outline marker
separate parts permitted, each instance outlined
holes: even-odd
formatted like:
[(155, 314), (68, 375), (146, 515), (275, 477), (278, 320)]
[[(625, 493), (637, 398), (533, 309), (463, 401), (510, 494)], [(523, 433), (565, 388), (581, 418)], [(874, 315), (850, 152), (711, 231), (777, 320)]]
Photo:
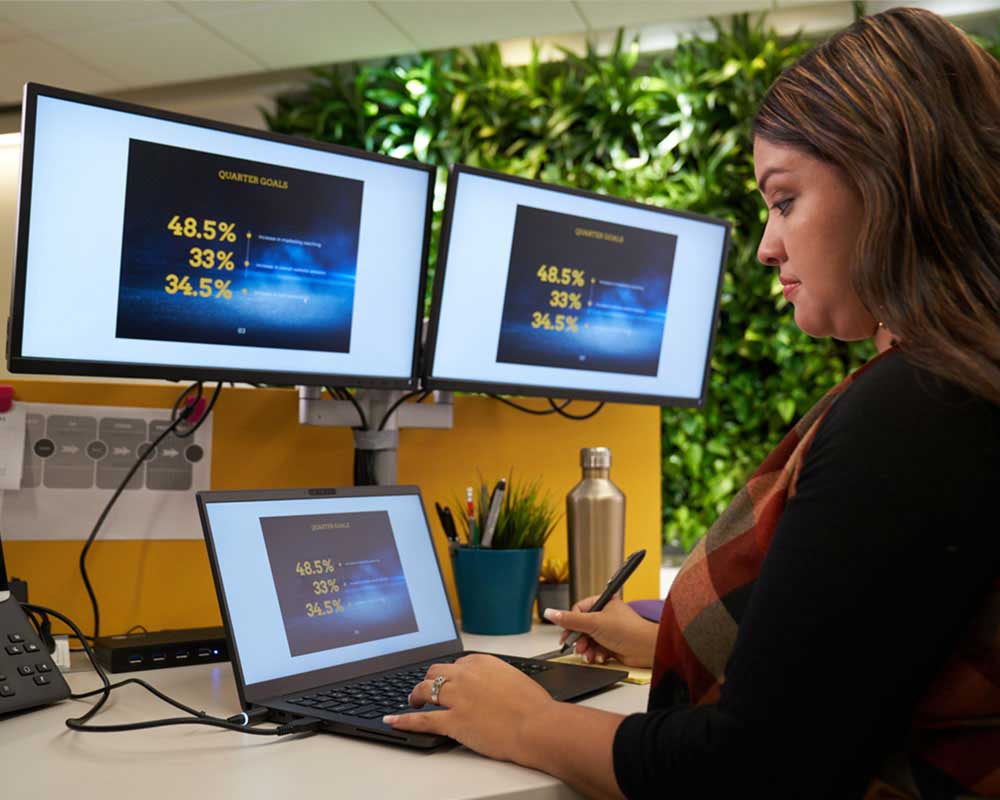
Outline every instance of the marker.
[(482, 547), (486, 548), (490, 548), (501, 508), (506, 487), (506, 482), (503, 478), (498, 481), (493, 490), (490, 502), (482, 540)]
[(468, 520), (470, 545), (474, 547), (479, 547), (479, 535), (474, 506), (473, 493), (473, 489), (470, 485), (466, 490), (467, 520)]
[(450, 553), (453, 555), (458, 546), (458, 538), (450, 512), (450, 508), (442, 507), (440, 503), (435, 502), (435, 506), (438, 516), (447, 539)]

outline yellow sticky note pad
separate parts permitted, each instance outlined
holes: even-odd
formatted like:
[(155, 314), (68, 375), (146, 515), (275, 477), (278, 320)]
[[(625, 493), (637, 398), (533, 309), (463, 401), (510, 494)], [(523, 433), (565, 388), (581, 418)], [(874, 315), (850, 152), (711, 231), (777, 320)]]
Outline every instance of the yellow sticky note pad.
[(572, 664), (605, 669), (628, 670), (628, 677), (622, 682), (640, 685), (647, 685), (651, 683), (652, 677), (652, 669), (646, 668), (625, 666), (616, 662), (610, 662), (603, 664), (587, 663), (581, 655), (574, 653), (553, 658), (548, 660), (555, 662)]

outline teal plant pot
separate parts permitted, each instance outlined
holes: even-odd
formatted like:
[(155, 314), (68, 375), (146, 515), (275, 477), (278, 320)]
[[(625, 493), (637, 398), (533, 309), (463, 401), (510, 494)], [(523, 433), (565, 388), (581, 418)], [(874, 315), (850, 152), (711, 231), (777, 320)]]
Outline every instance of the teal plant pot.
[(463, 632), (487, 635), (519, 634), (527, 632), (531, 629), (532, 614), (542, 557), (542, 549), (499, 549), (460, 547), (454, 552), (453, 564)]

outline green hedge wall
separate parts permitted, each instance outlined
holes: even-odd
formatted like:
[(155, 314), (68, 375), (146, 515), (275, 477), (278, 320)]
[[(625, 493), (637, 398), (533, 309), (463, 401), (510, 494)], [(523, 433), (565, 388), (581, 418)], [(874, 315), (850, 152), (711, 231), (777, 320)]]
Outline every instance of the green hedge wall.
[[(715, 39), (688, 39), (669, 55), (645, 60), (620, 35), (610, 55), (565, 53), (564, 61), (539, 62), (537, 50), (527, 66), (505, 66), (495, 45), (390, 59), (387, 63), (318, 69), (304, 90), (277, 97), (274, 113), (262, 109), (270, 129), (439, 165), (430, 263), (434, 267), (447, 165), (459, 162), (669, 207), (728, 218), (734, 225), (707, 403), (702, 410), (662, 409), (663, 540), (690, 549), (789, 425), (826, 390), (873, 353), (869, 345), (810, 339), (796, 328), (773, 269), (762, 267), (754, 257), (767, 213), (756, 192), (749, 132), (752, 117), (770, 82), (812, 44), (801, 38), (781, 38), (761, 20), (738, 15), (725, 24), (714, 22)], [(987, 44), (996, 53), (998, 40)]]

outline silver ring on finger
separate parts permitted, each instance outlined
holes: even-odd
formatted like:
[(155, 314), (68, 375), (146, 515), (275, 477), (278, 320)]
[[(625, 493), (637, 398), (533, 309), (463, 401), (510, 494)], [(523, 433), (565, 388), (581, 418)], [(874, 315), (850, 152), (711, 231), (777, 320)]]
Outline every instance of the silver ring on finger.
[(432, 681), (430, 698), (433, 705), (440, 705), (439, 698), (440, 689), (447, 679), (445, 676), (438, 676)]

